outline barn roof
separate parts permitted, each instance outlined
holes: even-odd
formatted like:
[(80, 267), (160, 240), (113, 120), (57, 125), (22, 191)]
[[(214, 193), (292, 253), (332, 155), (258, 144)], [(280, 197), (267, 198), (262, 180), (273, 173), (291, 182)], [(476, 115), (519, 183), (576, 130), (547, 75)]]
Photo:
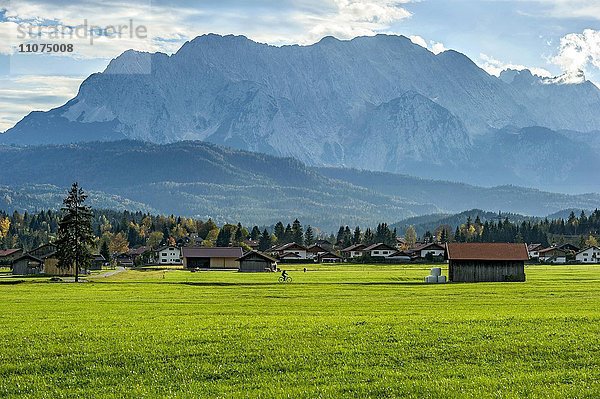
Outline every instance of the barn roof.
[(265, 254), (255, 250), (251, 250), (246, 253), (242, 256), (239, 258), (235, 260), (240, 261), (244, 260), (252, 255), (257, 256), (262, 259), (271, 262), (276, 262), (276, 259), (273, 258), (266, 255)]
[(24, 259), (27, 259), (32, 260), (41, 264), (43, 263), (43, 260), (30, 254), (25, 254), (13, 260), (13, 264), (14, 264)]
[(209, 258), (213, 257), (228, 258), (238, 258), (243, 255), (243, 251), (241, 247), (185, 247), (182, 249), (183, 257), (190, 258)]
[(0, 250), (0, 257), (4, 257), (12, 255), (22, 250), (20, 249), (9, 249), (5, 250)]
[(527, 248), (525, 244), (501, 243), (448, 243), (446, 247), (446, 257), (450, 260), (470, 260), (525, 261), (529, 259)]

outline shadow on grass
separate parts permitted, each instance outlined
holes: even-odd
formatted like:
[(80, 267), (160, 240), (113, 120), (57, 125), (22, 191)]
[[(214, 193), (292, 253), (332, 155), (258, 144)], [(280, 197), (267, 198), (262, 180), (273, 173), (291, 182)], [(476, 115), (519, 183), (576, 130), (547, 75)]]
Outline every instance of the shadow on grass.
[(337, 285), (360, 286), (388, 286), (417, 285), (433, 285), (418, 281), (402, 281), (400, 282), (316, 282), (294, 283), (289, 284), (276, 282), (252, 282), (254, 283), (246, 282), (169, 282), (165, 284), (179, 284), (203, 287), (229, 287), (227, 286), (238, 287), (246, 286), (244, 287), (257, 286), (292, 286), (296, 285), (300, 286), (313, 285)]

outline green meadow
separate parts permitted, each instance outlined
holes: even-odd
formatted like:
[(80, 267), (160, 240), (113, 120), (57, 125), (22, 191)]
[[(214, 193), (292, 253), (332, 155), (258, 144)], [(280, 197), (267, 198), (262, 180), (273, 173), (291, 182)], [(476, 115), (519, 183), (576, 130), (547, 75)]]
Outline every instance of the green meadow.
[(306, 274), (301, 266), (286, 267), (294, 281), (290, 284), (277, 283), (278, 274), (247, 274), (232, 272), (190, 272), (179, 270), (128, 271), (109, 277), (91, 276), (86, 283), (50, 283), (48, 278), (30, 279), (11, 285), (12, 278), (0, 277), (0, 397), (53, 398), (105, 397), (118, 398), (247, 398), (369, 398), (600, 398), (600, 266), (527, 266), (527, 282), (429, 285), (421, 283), (431, 266), (309, 266)]

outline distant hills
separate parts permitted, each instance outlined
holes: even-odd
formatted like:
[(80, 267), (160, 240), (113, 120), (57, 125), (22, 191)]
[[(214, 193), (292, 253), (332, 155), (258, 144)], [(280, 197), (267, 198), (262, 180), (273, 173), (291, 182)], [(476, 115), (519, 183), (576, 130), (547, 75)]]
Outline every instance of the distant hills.
[(292, 158), (283, 158), (227, 148), (203, 142), (181, 142), (163, 145), (131, 141), (118, 141), (45, 146), (15, 147), (0, 147), (0, 210), (58, 208), (67, 187), (75, 180), (92, 193), (93, 206), (120, 209), (128, 209), (207, 218), (211, 217), (219, 222), (238, 222), (264, 225), (299, 217), (303, 222), (330, 231), (342, 224), (369, 226), (385, 221), (389, 223), (415, 216), (439, 213), (454, 213), (471, 208), (498, 210), (542, 216), (568, 208), (592, 209), (600, 206), (600, 194), (564, 195), (511, 186), (484, 188), (449, 182), (428, 180), (388, 173), (334, 168), (311, 168)]
[(158, 143), (198, 140), (271, 155), (293, 157), (308, 165), (344, 167), (399, 173), (487, 186), (512, 184), (568, 193), (600, 191), (597, 171), (600, 166), (600, 90), (581, 75), (574, 84), (565, 84), (565, 79), (540, 78), (527, 71), (505, 71), (499, 78), (489, 75), (464, 55), (451, 50), (435, 55), (404, 37), (380, 35), (343, 41), (328, 37), (311, 46), (272, 46), (256, 43), (242, 36), (205, 35), (188, 42), (173, 56), (127, 51), (112, 61), (103, 73), (92, 75), (82, 83), (78, 95), (63, 106), (47, 112), (33, 112), (0, 138), (0, 143), (30, 145), (132, 139)]

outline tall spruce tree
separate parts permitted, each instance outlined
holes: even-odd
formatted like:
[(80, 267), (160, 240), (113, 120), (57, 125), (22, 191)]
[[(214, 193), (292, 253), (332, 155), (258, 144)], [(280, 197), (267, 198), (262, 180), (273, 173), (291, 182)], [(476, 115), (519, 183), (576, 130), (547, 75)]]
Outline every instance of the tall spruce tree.
[(292, 226), (292, 241), (299, 245), (304, 245), (304, 232), (301, 224), (299, 220), (295, 219)]
[(264, 230), (259, 240), (259, 249), (260, 251), (264, 251), (268, 249), (272, 246), (272, 242), (271, 237), (266, 228)]
[(277, 243), (280, 244), (284, 244), (285, 242), (285, 228), (282, 222), (277, 222), (277, 223), (274, 228), (274, 233), (277, 239)]
[(261, 234), (260, 230), (259, 230), (258, 226), (254, 226), (251, 231), (250, 235), (250, 239), (254, 241), (258, 240), (260, 238)]
[(92, 212), (90, 207), (83, 204), (87, 198), (87, 194), (80, 188), (77, 182), (74, 182), (67, 196), (63, 201), (64, 206), (62, 208), (63, 215), (58, 228), (58, 238), (56, 242), (58, 262), (58, 267), (62, 269), (69, 269), (74, 266), (75, 274), (75, 281), (78, 282), (79, 278), (80, 269), (89, 267), (93, 258), (90, 249), (94, 242), (94, 233), (92, 227)]
[(311, 226), (309, 225), (308, 225), (306, 230), (305, 233), (304, 241), (305, 245), (311, 245), (315, 243), (315, 239), (313, 230)]
[(105, 240), (104, 240), (100, 248), (100, 256), (101, 254), (104, 258), (106, 262), (110, 262), (111, 258), (110, 252), (107, 241)]

